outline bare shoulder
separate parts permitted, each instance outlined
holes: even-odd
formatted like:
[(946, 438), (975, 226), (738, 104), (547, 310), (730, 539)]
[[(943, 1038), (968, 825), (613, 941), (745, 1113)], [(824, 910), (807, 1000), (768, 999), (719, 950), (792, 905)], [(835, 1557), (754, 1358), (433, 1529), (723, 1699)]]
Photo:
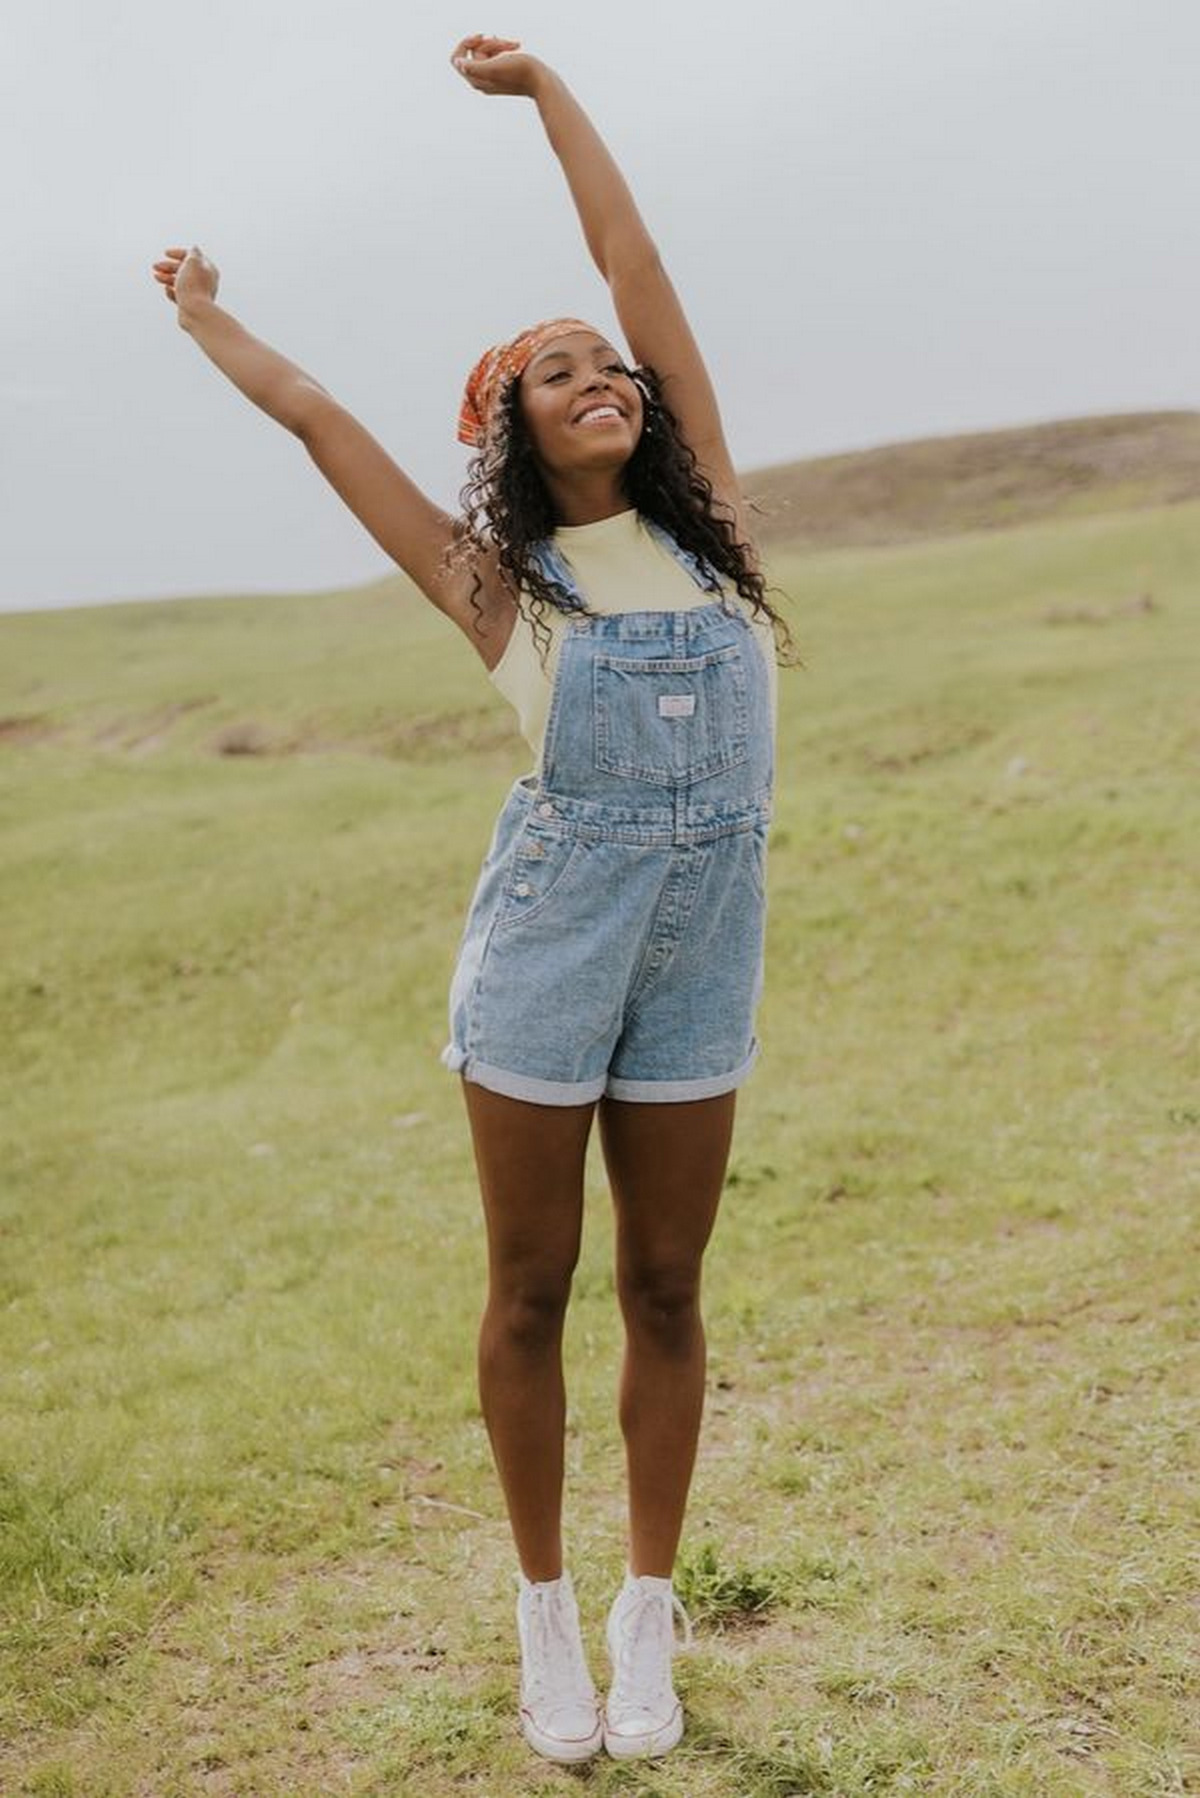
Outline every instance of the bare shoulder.
[(508, 644), (518, 616), (518, 608), (509, 579), (500, 567), (498, 549), (493, 545), (454, 565), (439, 578), (436, 604), (465, 635), (489, 672), (497, 666)]

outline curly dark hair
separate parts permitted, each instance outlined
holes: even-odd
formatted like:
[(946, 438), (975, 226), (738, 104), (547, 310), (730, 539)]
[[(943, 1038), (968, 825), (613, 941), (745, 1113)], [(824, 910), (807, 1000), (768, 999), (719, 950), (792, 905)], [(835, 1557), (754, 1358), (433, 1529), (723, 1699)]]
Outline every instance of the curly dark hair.
[[(469, 601), (480, 619), (478, 555), (493, 545), (519, 609), (528, 617), (543, 668), (551, 639), (545, 621), (547, 606), (561, 612), (594, 614), (559, 582), (545, 574), (530, 551), (553, 533), (557, 520), (519, 405), (520, 376), (509, 381), (497, 404), (496, 422), (469, 463), (447, 562), (472, 562), (475, 582)], [(787, 667), (800, 662), (787, 623), (765, 598), (768, 588), (751, 546), (738, 538), (731, 508), (717, 500), (662, 396), (660, 379), (650, 366), (641, 366), (627, 371), (638, 387), (643, 403), (643, 428), (638, 442), (621, 474), (627, 498), (640, 514), (654, 520), (698, 559), (702, 576), (719, 592), (719, 577), (726, 577), (757, 614), (770, 619), (778, 658)]]

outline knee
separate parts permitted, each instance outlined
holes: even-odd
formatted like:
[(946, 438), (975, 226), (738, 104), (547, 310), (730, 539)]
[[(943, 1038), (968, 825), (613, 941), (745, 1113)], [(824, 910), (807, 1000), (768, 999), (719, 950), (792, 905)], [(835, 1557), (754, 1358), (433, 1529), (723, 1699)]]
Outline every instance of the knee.
[(628, 1269), (620, 1279), (619, 1294), (622, 1311), (628, 1328), (651, 1336), (664, 1348), (682, 1348), (690, 1344), (699, 1319), (700, 1269), (694, 1266), (648, 1264)]
[(543, 1350), (556, 1344), (561, 1335), (571, 1286), (571, 1270), (564, 1273), (511, 1275), (492, 1282), (486, 1316), (487, 1331), (494, 1341), (497, 1334), (507, 1347), (528, 1351)]

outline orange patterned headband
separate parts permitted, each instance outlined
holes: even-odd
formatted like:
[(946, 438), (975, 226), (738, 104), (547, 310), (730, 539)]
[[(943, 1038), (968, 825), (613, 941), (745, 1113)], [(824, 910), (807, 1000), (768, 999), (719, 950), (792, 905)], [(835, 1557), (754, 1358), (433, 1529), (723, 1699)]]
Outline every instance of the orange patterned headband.
[(594, 332), (594, 327), (579, 319), (559, 318), (533, 326), (508, 342), (491, 347), (478, 359), (467, 381), (460, 409), (457, 436), (459, 441), (474, 446), (482, 442), (504, 387), (521, 374), (535, 355), (556, 338), (578, 331)]

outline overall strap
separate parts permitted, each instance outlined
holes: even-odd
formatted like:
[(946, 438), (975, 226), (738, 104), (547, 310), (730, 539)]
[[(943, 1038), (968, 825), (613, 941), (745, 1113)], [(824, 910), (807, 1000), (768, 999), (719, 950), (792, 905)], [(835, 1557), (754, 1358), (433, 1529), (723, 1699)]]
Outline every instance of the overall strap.
[(528, 556), (545, 580), (561, 592), (564, 610), (582, 610), (585, 603), (573, 573), (568, 562), (552, 538), (547, 537), (534, 542), (528, 546)]
[(661, 546), (669, 551), (702, 590), (720, 595), (722, 591), (721, 582), (713, 570), (706, 570), (700, 559), (696, 555), (679, 544), (672, 534), (652, 518), (641, 515), (644, 526)]

